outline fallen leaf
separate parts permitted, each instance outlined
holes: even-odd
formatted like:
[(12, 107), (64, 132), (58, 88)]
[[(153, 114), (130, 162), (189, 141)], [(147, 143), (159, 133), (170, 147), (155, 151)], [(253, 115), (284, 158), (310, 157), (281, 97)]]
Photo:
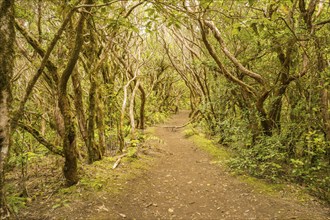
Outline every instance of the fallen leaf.
[(120, 216), (124, 218), (126, 218), (126, 215), (121, 213), (119, 213)]
[(106, 205), (101, 205), (103, 206), (99, 206), (97, 209), (98, 212), (99, 210), (99, 212), (103, 210), (106, 211), (110, 211), (104, 206)]

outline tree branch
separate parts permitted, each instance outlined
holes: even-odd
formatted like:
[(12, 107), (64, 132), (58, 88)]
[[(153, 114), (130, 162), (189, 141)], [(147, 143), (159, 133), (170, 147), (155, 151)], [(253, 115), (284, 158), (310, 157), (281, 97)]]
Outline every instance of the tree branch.
[(225, 54), (240, 71), (246, 75), (254, 79), (258, 82), (263, 85), (265, 84), (264, 79), (258, 74), (254, 72), (249, 70), (243, 66), (235, 56), (230, 52), (225, 44), (224, 40), (222, 39), (221, 34), (219, 30), (214, 24), (212, 21), (210, 21), (204, 20), (204, 24), (208, 27), (210, 28), (213, 33), (214, 36), (220, 45), (221, 47), (221, 49)]
[(216, 54), (213, 48), (210, 44), (206, 36), (206, 34), (200, 22), (202, 37), (203, 41), (209, 53), (212, 57), (218, 66), (219, 68), (219, 72), (223, 73), (229, 80), (238, 84), (246, 91), (251, 94), (255, 96), (256, 96), (256, 94), (255, 89), (251, 86), (247, 84), (231, 74), (230, 72), (226, 70), (219, 58)]
[(316, 24), (316, 25), (320, 26), (318, 25), (322, 25), (330, 23), (330, 19), (327, 20), (323, 21), (322, 21)]
[(17, 122), (17, 125), (32, 135), (38, 142), (44, 146), (53, 153), (61, 156), (64, 157), (64, 153), (63, 153), (62, 149), (61, 149), (57, 147), (53, 144), (47, 141), (40, 133), (40, 132), (31, 126), (24, 124), (21, 122)]
[(56, 84), (58, 83), (57, 69), (55, 65), (49, 60), (50, 55), (63, 32), (66, 26), (70, 20), (73, 15), (75, 10), (73, 8), (68, 14), (65, 19), (61, 26), (55, 35), (48, 48), (46, 52), (42, 48), (38, 41), (31, 36), (16, 20), (15, 25), (16, 27), (39, 54), (39, 55), (43, 57), (39, 68), (37, 72), (29, 82), (27, 87), (25, 91), (25, 94), (21, 102), (20, 102), (18, 110), (14, 114), (12, 121), (12, 125), (13, 131), (16, 126), (16, 124), (19, 120), (24, 110), (25, 105), (31, 94), (35, 85), (43, 72), (45, 67), (49, 69)]
[(78, 24), (76, 30), (76, 35), (74, 48), (72, 53), (67, 64), (65, 69), (64, 70), (59, 83), (60, 83), (59, 89), (62, 94), (66, 94), (67, 84), (68, 81), (76, 64), (79, 57), (80, 52), (83, 44), (83, 34), (82, 36), (84, 24), (86, 17), (85, 19), (85, 15), (82, 14), (78, 22)]

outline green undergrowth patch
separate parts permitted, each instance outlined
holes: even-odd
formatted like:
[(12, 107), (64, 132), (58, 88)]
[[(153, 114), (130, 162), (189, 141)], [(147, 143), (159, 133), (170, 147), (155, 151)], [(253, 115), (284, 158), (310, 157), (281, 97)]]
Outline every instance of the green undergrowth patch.
[(154, 137), (156, 131), (156, 127), (147, 127), (144, 132), (144, 133), (150, 137)]
[(190, 127), (185, 130), (184, 131), (185, 137), (189, 138), (190, 139), (201, 149), (209, 154), (213, 157), (213, 159), (212, 163), (214, 163), (225, 164), (230, 157), (231, 159), (230, 152), (225, 150), (221, 146), (216, 144), (214, 140), (209, 139), (202, 133), (197, 132), (195, 129)]
[(132, 144), (126, 148), (124, 150), (121, 154), (111, 157), (105, 157), (101, 160), (97, 161), (92, 164), (80, 164), (80, 181), (76, 185), (66, 188), (62, 188), (53, 196), (52, 200), (48, 206), (50, 207), (58, 213), (68, 213), (74, 206), (78, 207), (88, 203), (93, 203), (101, 198), (104, 199), (110, 198), (116, 196), (124, 191), (128, 185), (127, 182), (132, 181), (148, 170), (154, 162), (154, 159), (144, 152), (153, 151), (154, 146), (149, 142), (154, 136), (154, 129), (147, 129), (144, 133), (143, 143), (136, 144)]
[(294, 184), (277, 183), (271, 182), (261, 179), (247, 175), (239, 175), (235, 174), (240, 180), (241, 181), (250, 185), (254, 187), (258, 192), (274, 196), (278, 196), (290, 199), (294, 199), (303, 202), (305, 202), (316, 199), (309, 194), (307, 190), (302, 187), (299, 186)]
[[(81, 187), (85, 190), (90, 191), (105, 191), (109, 193), (118, 193), (122, 188), (124, 183), (129, 180), (134, 178), (149, 168), (153, 160), (149, 157), (144, 155), (140, 155), (136, 156), (135, 150), (131, 150), (134, 154), (129, 151), (126, 156), (122, 157), (107, 157), (100, 161), (95, 162), (91, 165), (84, 166), (83, 175), (77, 187)], [(114, 163), (119, 163), (119, 165), (113, 170)]]
[(137, 135), (137, 138), (129, 141), (122, 152), (114, 156), (106, 156), (92, 164), (87, 164), (85, 160), (79, 160), (78, 165), (80, 181), (77, 184), (69, 187), (65, 186), (65, 180), (62, 171), (63, 158), (50, 156), (39, 158), (37, 163), (32, 163), (29, 167), (25, 186), (28, 195), (22, 195), (22, 187), (18, 184), (22, 179), (19, 174), (19, 170), (12, 171), (8, 177), (10, 180), (6, 187), (7, 194), (7, 200), (14, 213), (17, 213), (20, 218), (24, 219), (31, 214), (38, 210), (38, 216), (31, 217), (31, 219), (40, 217), (47, 219), (50, 212), (59, 219), (67, 219), (65, 216), (73, 210), (82, 208), (89, 204), (95, 205), (103, 200), (114, 197), (123, 192), (127, 186), (129, 181), (133, 181), (148, 170), (154, 162), (153, 153), (158, 151), (156, 150), (158, 141), (155, 136), (155, 128), (149, 128)]
[[(99, 198), (104, 198), (112, 197), (122, 192), (126, 186), (126, 182), (132, 180), (140, 175), (150, 167), (153, 161), (150, 157), (143, 155), (133, 156), (127, 153), (125, 156), (105, 157), (101, 160), (88, 165), (84, 164), (84, 166), (80, 165), (80, 180), (77, 184), (70, 187), (62, 187), (58, 189), (58, 191), (53, 193), (53, 195), (49, 196), (49, 200), (47, 206), (57, 213), (60, 217), (71, 210), (75, 207), (83, 206), (86, 203), (92, 203), (99, 200)], [(119, 165), (114, 169), (114, 164), (119, 162), (117, 161), (120, 160)]]
[[(135, 178), (140, 175), (147, 170), (148, 170), (153, 162), (153, 158), (149, 156), (143, 154), (142, 151), (149, 146), (147, 143), (150, 138), (154, 136), (154, 131), (152, 128), (148, 128), (144, 133), (145, 139), (143, 144), (138, 147), (134, 145), (128, 147), (119, 155), (112, 157), (105, 157), (101, 160), (97, 161), (90, 165), (86, 165), (82, 166), (81, 175), (82, 177), (76, 187), (80, 188), (83, 190), (93, 192), (104, 192), (112, 194), (116, 194), (123, 190), (124, 186), (127, 181)], [(114, 167), (115, 163), (118, 166)]]
[[(81, 170), (81, 178), (78, 184), (66, 188), (62, 188), (54, 195), (50, 205), (50, 207), (58, 212), (62, 209), (65, 212), (77, 204), (94, 201), (101, 197), (112, 197), (122, 192), (126, 186), (126, 182), (134, 179), (150, 168), (150, 167), (153, 162), (152, 158), (144, 155), (132, 156), (127, 155), (123, 157), (118, 156), (114, 157), (106, 157), (101, 160), (89, 165), (85, 165)], [(119, 165), (114, 169), (113, 168), (114, 164), (117, 163), (120, 157)]]
[(267, 182), (261, 179), (256, 178), (251, 176), (243, 175), (236, 175), (241, 181), (248, 184), (253, 186), (260, 192), (272, 195), (277, 195), (277, 194), (285, 189), (285, 185), (282, 184), (272, 183)]

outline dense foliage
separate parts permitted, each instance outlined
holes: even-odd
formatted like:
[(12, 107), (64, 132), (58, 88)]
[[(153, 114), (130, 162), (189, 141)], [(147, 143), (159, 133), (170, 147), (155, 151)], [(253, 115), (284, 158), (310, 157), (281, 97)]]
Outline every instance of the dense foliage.
[[(210, 134), (218, 137), (221, 144), (229, 146), (238, 155), (230, 163), (232, 167), (247, 171), (252, 175), (273, 180), (282, 178), (307, 185), (314, 193), (329, 200), (330, 171), (329, 166), (330, 157), (329, 138), (329, 97), (328, 93), (329, 69), (329, 16), (329, 3), (319, 1), (201, 1), (186, 5), (185, 12), (178, 12), (185, 17), (184, 27), (172, 35), (180, 39), (188, 39), (189, 43), (183, 44), (181, 54), (182, 58), (179, 72), (189, 75), (182, 78), (191, 78), (192, 110), (204, 120), (204, 124)], [(184, 56), (184, 50), (190, 55)]]
[(93, 163), (108, 154), (122, 153), (127, 147), (136, 146), (143, 140), (142, 130), (148, 125), (160, 122), (180, 108), (190, 108), (192, 119), (204, 127), (207, 133), (217, 138), (221, 144), (236, 152), (237, 157), (231, 160), (230, 165), (253, 175), (272, 180), (285, 179), (306, 185), (323, 198), (329, 199), (330, 171), (329, 167), (330, 157), (329, 141), (330, 137), (329, 87), (330, 77), (329, 57), (330, 5), (328, 1), (316, 0), (247, 0), (139, 1), (84, 0), (60, 1), (41, 0), (35, 1), (15, 0), (16, 52), (14, 73), (10, 82), (12, 89), (11, 137), (12, 141), (7, 165), (9, 169), (21, 167), (23, 183), (30, 159), (37, 157), (48, 157), (50, 153), (64, 158), (63, 170), (68, 186), (79, 182), (78, 161)]

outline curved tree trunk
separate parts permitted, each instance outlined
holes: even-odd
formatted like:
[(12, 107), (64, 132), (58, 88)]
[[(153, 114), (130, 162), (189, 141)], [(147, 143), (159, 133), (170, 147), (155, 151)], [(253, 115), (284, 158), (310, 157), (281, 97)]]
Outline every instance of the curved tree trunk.
[[(63, 138), (63, 147), (65, 158), (65, 162), (63, 170), (66, 179), (67, 185), (72, 185), (77, 183), (79, 179), (77, 169), (77, 158), (76, 139), (76, 135), (74, 122), (73, 115), (70, 109), (70, 105), (69, 98), (67, 92), (67, 87), (68, 81), (72, 74), (79, 57), (80, 52), (82, 48), (83, 42), (83, 32), (86, 15), (84, 12), (80, 16), (76, 30), (75, 44), (67, 65), (61, 77), (59, 84), (59, 105), (61, 112), (63, 116), (65, 129), (65, 134)], [(91, 0), (87, 0), (86, 3), (91, 5), (92, 1)]]

